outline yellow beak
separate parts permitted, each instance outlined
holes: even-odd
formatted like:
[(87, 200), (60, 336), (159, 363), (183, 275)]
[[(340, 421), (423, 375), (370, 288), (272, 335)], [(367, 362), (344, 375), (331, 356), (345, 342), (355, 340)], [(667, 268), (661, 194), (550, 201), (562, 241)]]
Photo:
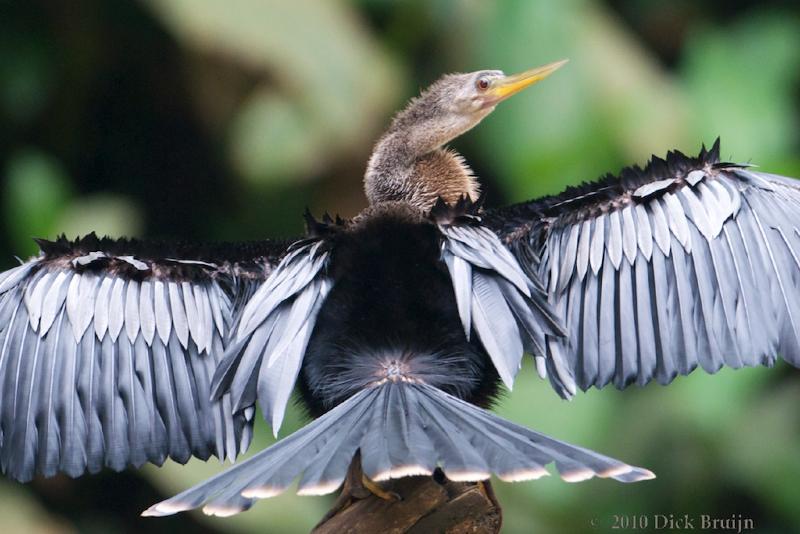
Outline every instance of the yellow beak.
[(569, 61), (565, 59), (502, 78), (493, 82), (487, 93), (492, 100), (494, 104), (506, 99), (515, 94), (547, 77)]

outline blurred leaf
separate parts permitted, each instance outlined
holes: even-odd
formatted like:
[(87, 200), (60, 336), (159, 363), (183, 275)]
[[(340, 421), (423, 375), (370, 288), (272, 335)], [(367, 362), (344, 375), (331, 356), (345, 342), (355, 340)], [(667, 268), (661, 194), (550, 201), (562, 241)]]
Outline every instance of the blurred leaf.
[[(222, 3), (210, 0), (149, 0), (155, 11), (186, 44), (199, 50), (228, 55), (251, 69), (270, 74), (270, 87), (281, 92), (284, 104), (273, 98), (270, 105), (263, 101), (265, 92), (254, 98), (240, 114), (231, 137), (233, 157), (250, 177), (273, 170), (274, 166), (265, 162), (270, 159), (253, 157), (255, 146), (266, 152), (277, 152), (289, 148), (289, 155), (274, 155), (274, 164), (298, 166), (281, 169), (281, 175), (296, 175), (329, 163), (334, 156), (349, 152), (361, 152), (362, 144), (370, 142), (396, 91), (397, 73), (392, 63), (361, 25), (353, 8), (345, 2), (316, 0), (280, 1), (236, 0)], [(287, 138), (273, 146), (268, 143), (280, 136)], [(241, 116), (248, 113), (256, 114), (250, 118)], [(271, 126), (267, 122), (270, 118), (276, 123)]]
[(31, 237), (51, 237), (59, 230), (56, 225), (64, 206), (72, 195), (70, 181), (61, 165), (49, 155), (35, 149), (27, 149), (15, 153), (10, 159), (6, 168), (6, 178), (4, 198), (4, 215), (17, 255), (27, 256), (36, 252), (37, 248)]
[(94, 232), (99, 236), (121, 237), (126, 236), (130, 237), (140, 235), (143, 227), (143, 219), (140, 211), (131, 200), (117, 195), (107, 194), (100, 194), (92, 196), (76, 198), (66, 206), (56, 225), (59, 233), (63, 233), (70, 237), (75, 237)]
[(29, 120), (40, 111), (51, 89), (52, 68), (51, 61), (41, 36), (35, 32), (30, 34), (13, 31), (0, 32), (0, 114), (10, 118), (16, 122), (24, 122)]
[(738, 467), (734, 472), (737, 483), (754, 486), (764, 499), (771, 513), (782, 515), (796, 524), (800, 524), (800, 511), (796, 504), (796, 481), (800, 474), (800, 460), (794, 448), (785, 445), (797, 441), (797, 418), (796, 407), (800, 399), (800, 386), (796, 383), (769, 388), (770, 394), (751, 399), (748, 408), (737, 413), (736, 429), (746, 428), (747, 432), (732, 432), (722, 452), (728, 464)]
[(231, 149), (233, 161), (242, 176), (255, 183), (264, 182), (295, 181), (309, 176), (316, 160), (308, 155), (315, 150), (316, 144), (312, 128), (293, 102), (273, 91), (263, 90), (252, 95), (239, 109), (231, 131)]
[(19, 485), (15, 483), (5, 483), (0, 486), (0, 515), (3, 519), (2, 523), (3, 531), (11, 533), (44, 534), (64, 534), (77, 532), (76, 528), (56, 516), (52, 515), (37, 502)]
[(732, 155), (735, 162), (753, 159), (756, 163), (765, 164), (796, 147), (800, 139), (795, 89), (800, 78), (800, 18), (776, 14), (747, 17), (727, 27), (697, 27), (688, 43), (685, 63), (686, 85), (692, 108), (692, 124), (699, 137), (709, 142), (718, 136), (722, 138), (723, 159)]

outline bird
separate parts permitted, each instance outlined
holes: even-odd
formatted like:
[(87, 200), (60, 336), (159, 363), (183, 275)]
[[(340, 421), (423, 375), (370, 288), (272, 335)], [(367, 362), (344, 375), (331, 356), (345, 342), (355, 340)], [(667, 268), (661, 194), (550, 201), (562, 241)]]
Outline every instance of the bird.
[(312, 418), (304, 427), (209, 479), (145, 510), (142, 515), (161, 516), (201, 507), (206, 514), (229, 516), (286, 490), (297, 480), (299, 495), (331, 494), (351, 479), (383, 498), (395, 498), (380, 487), (385, 480), (413, 476), (441, 476), (454, 481), (525, 481), (548, 475), (551, 464), (566, 482), (599, 477), (630, 483), (654, 478), (651, 471), (545, 435), (494, 415), (490, 409), (502, 389), (511, 390), (525, 354), (532, 355), (537, 373), (565, 400), (590, 388), (668, 383), (699, 368), (711, 373), (725, 367), (774, 366), (778, 356), (796, 368), (800, 363), (800, 188), (795, 180), (720, 159), (720, 141), (692, 158), (676, 151), (551, 196), (497, 208), (485, 208), (479, 182), (463, 157), (446, 145), (477, 125), (503, 101), (553, 74), (564, 60), (509, 76), (496, 69), (445, 75), (407, 103), (375, 145), (363, 179), (368, 206), (352, 219), (305, 214), (307, 233), (297, 238), (223, 244), (197, 244), (102, 238), (39, 240), (40, 254), (0, 275), (0, 470), (18, 482), (63, 473), (73, 476), (196, 457), (234, 460), (249, 447), (257, 405), (276, 436), (294, 390)]

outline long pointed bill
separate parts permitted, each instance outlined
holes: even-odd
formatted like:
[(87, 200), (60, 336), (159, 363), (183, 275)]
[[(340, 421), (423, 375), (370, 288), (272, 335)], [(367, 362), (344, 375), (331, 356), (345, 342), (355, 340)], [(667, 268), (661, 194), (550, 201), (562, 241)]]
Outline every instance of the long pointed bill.
[(491, 97), (494, 104), (506, 99), (515, 94), (547, 77), (569, 61), (565, 59), (558, 61), (497, 80), (493, 84), (487, 92)]

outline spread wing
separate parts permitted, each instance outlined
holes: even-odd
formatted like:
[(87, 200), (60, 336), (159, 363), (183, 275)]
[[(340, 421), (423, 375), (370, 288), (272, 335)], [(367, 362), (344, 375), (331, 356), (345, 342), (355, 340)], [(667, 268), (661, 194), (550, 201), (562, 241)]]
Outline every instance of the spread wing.
[(0, 275), (0, 467), (7, 475), (21, 481), (30, 480), (37, 472), (49, 477), (60, 471), (74, 477), (106, 467), (116, 470), (149, 462), (160, 464), (168, 457), (184, 464), (192, 455), (206, 460), (211, 455), (232, 459), (248, 446), (252, 429), (253, 406), (234, 412), (228, 395), (215, 404), (210, 401), (211, 381), (242, 308), (285, 253), (288, 242), (278, 242), (209, 246), (178, 246), (135, 241), (99, 239), (92, 235), (76, 241), (40, 242), (42, 254)]
[[(645, 169), (633, 168), (598, 182), (567, 190), (562, 195), (487, 212), (484, 219), (521, 262), (535, 269), (569, 335), (561, 342), (580, 388), (602, 387), (610, 383), (621, 389), (633, 383), (643, 385), (654, 379), (664, 384), (699, 367), (712, 374), (725, 365), (732, 367), (772, 365), (777, 355), (797, 367), (800, 363), (800, 181), (752, 171), (744, 166), (719, 162), (719, 141), (709, 152), (704, 149), (696, 159), (671, 152), (666, 160), (654, 159)], [(541, 260), (537, 265), (529, 263), (531, 256)]]

